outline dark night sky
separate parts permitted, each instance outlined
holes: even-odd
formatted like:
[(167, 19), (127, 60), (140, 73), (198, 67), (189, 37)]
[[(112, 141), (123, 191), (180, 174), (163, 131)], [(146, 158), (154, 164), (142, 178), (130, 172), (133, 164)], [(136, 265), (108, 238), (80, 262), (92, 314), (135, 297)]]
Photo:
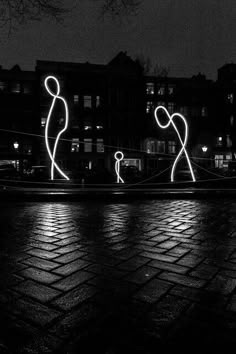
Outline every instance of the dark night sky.
[[(0, 43), (0, 64), (7, 69), (17, 63), (24, 69), (34, 69), (35, 59), (80, 62), (105, 63), (112, 59), (121, 49), (133, 57), (140, 53), (150, 57), (153, 62), (170, 67), (170, 76), (190, 76), (199, 72), (203, 72), (210, 78), (216, 78), (217, 69), (225, 63), (236, 62), (236, 5), (235, 0), (144, 0), (137, 16), (130, 19), (123, 19), (122, 23), (107, 18), (103, 21), (98, 19), (99, 12), (97, 0), (81, 0), (81, 4), (66, 20), (64, 26), (58, 25), (53, 22), (45, 21), (34, 23), (20, 29), (12, 35), (10, 39), (2, 39)], [(67, 0), (72, 2), (76, 3), (76, 0)]]

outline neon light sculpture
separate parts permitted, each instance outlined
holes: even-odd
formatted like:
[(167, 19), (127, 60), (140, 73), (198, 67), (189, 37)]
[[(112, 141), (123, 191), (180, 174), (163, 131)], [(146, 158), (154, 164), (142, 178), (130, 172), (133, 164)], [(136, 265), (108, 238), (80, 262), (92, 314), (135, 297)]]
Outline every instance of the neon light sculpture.
[[(59, 173), (59, 174), (67, 180), (69, 180), (69, 179), (66, 175), (60, 168), (55, 161), (55, 159), (58, 143), (60, 138), (63, 133), (67, 129), (68, 125), (69, 116), (67, 103), (65, 99), (59, 95), (60, 93), (60, 85), (58, 80), (53, 76), (49, 76), (44, 80), (45, 87), (47, 91), (53, 98), (51, 106), (48, 115), (45, 128), (45, 140), (47, 151), (51, 161), (51, 180), (54, 180), (54, 167)], [(59, 132), (56, 138), (52, 153), (49, 146), (48, 133), (51, 117), (55, 103), (57, 99), (61, 100), (63, 102), (65, 109), (65, 124), (64, 128), (60, 131)], [(52, 92), (48, 85), (48, 80), (54, 81), (56, 84), (56, 93)]]
[[(180, 142), (182, 146), (173, 164), (171, 172), (171, 182), (175, 181), (174, 180), (174, 177), (176, 166), (182, 154), (186, 154), (185, 155), (193, 181), (195, 182), (196, 180), (191, 164), (188, 154), (185, 148), (187, 143), (188, 135), (188, 125), (186, 119), (181, 114), (177, 113), (170, 115), (166, 108), (163, 106), (157, 106), (154, 113), (156, 121), (159, 127), (163, 129), (168, 128), (171, 123), (176, 132)], [(181, 136), (177, 127), (175, 123), (174, 122), (174, 118), (176, 117), (180, 118), (183, 122), (185, 127), (185, 131), (184, 140), (182, 140)], [(163, 110), (166, 114), (169, 120), (166, 124), (161, 124), (161, 123), (158, 117), (158, 111), (161, 111), (159, 110)]]
[[(114, 156), (116, 160), (115, 165), (115, 169), (117, 177), (117, 183), (124, 183), (124, 181), (120, 176), (120, 163), (123, 159), (124, 158), (124, 154), (120, 151), (117, 151), (114, 155)], [(120, 155), (120, 157), (117, 156)]]

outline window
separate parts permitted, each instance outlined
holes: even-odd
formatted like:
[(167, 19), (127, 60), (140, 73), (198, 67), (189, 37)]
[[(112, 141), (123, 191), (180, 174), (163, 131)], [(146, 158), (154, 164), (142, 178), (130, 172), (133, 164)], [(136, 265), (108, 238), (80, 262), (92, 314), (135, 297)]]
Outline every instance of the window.
[(74, 104), (76, 104), (76, 106), (79, 102), (79, 95), (77, 94), (76, 93), (73, 97)]
[(72, 122), (72, 128), (75, 129), (79, 129), (80, 127), (78, 122), (76, 121), (78, 120), (73, 119)]
[(31, 94), (33, 90), (32, 83), (26, 82), (23, 84), (23, 90), (24, 94)]
[(234, 115), (230, 116), (230, 125), (233, 126), (234, 124), (234, 116), (232, 116)]
[(28, 145), (24, 144), (23, 147), (23, 152), (26, 154), (31, 154), (32, 152), (32, 145)]
[(227, 98), (230, 104), (231, 103), (232, 105), (234, 97), (233, 93), (229, 93), (227, 96)]
[(146, 93), (150, 95), (153, 95), (154, 93), (154, 83), (146, 83)]
[(157, 144), (157, 152), (160, 153), (164, 153), (165, 151), (165, 141), (159, 141), (158, 139)]
[(5, 91), (6, 90), (7, 86), (6, 82), (2, 81), (0, 81), (0, 91)]
[(63, 126), (65, 122), (65, 118), (64, 117), (60, 117), (62, 118), (59, 118), (58, 122), (60, 126)]
[(201, 110), (201, 116), (203, 117), (207, 117), (207, 109), (204, 105)]
[(156, 141), (154, 140), (147, 140), (146, 145), (146, 151), (148, 154), (155, 153), (156, 151)]
[(84, 130), (92, 130), (92, 126), (90, 125), (85, 125), (84, 128)]
[(98, 130), (102, 130), (103, 128), (103, 126), (101, 125), (96, 125), (96, 129)]
[(153, 106), (153, 102), (149, 101), (147, 101), (146, 108), (146, 113), (150, 113), (152, 110)]
[(173, 95), (174, 91), (174, 87), (169, 85), (168, 86), (168, 95)]
[(83, 97), (84, 103), (84, 108), (92, 108), (92, 97), (90, 96), (85, 96)]
[(96, 96), (96, 108), (100, 107), (101, 103), (101, 99), (100, 96)]
[(157, 106), (164, 106), (165, 108), (165, 104), (166, 105), (164, 101), (158, 101), (157, 104)]
[(103, 153), (104, 151), (104, 140), (102, 138), (98, 138), (97, 141), (97, 152), (99, 153)]
[(224, 164), (223, 155), (215, 155), (215, 167), (218, 168), (223, 168), (223, 162)]
[(159, 87), (158, 91), (158, 95), (164, 95), (165, 91), (165, 89), (162, 85), (161, 87)]
[(127, 158), (129, 159), (124, 159), (121, 161), (121, 165), (124, 166), (132, 166), (137, 167), (140, 172), (141, 170), (141, 159)]
[(188, 117), (188, 107), (186, 106), (181, 106), (180, 109), (179, 108), (181, 114), (186, 117), (187, 115)]
[(173, 114), (174, 112), (174, 103), (172, 102), (168, 102), (168, 104), (167, 109), (170, 114)]
[(223, 140), (222, 136), (221, 136), (217, 137), (216, 147), (217, 146), (222, 146), (223, 144)]
[(173, 154), (177, 153), (176, 152), (176, 142), (174, 141), (168, 141), (168, 153)]
[(88, 139), (84, 139), (84, 152), (92, 152), (92, 139), (90, 138), (86, 138)]
[(16, 93), (20, 93), (20, 83), (18, 82), (12, 82), (11, 85), (11, 92)]
[(43, 117), (41, 117), (41, 127), (45, 127), (47, 118)]
[(71, 151), (72, 152), (79, 152), (79, 139), (77, 138), (72, 138)]

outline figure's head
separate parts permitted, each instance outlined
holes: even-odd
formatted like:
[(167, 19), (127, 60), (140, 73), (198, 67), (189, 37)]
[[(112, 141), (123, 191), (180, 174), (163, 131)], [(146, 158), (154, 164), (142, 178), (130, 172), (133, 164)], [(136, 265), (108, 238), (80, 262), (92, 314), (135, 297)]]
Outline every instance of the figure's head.
[[(54, 97), (59, 95), (60, 93), (60, 86), (59, 82), (57, 78), (53, 76), (49, 76), (47, 77), (46, 78), (44, 82), (45, 86), (45, 87), (49, 94)], [(54, 93), (49, 86), (49, 81), (54, 82), (54, 88), (56, 88), (56, 92)]]
[(117, 151), (114, 155), (115, 159), (118, 161), (119, 161), (123, 160), (124, 156), (124, 155), (121, 151)]

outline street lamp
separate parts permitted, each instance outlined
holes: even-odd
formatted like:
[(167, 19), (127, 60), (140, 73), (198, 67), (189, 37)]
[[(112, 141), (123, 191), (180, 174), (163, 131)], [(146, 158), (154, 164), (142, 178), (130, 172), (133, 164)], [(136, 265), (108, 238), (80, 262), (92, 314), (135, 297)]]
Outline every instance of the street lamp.
[(203, 152), (206, 153), (208, 149), (208, 147), (207, 146), (203, 146), (202, 149)]
[(17, 141), (13, 143), (14, 149), (17, 150), (18, 150), (19, 146), (19, 143)]

